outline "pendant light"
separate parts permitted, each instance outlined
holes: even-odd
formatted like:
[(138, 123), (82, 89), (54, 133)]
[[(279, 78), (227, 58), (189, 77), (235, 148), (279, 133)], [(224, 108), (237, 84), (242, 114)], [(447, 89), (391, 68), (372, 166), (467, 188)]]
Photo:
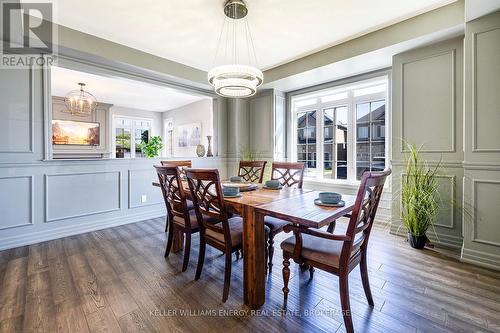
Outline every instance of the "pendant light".
[(78, 116), (82, 116), (82, 117), (91, 115), (91, 113), (95, 111), (97, 107), (97, 99), (89, 92), (84, 90), (85, 83), (78, 83), (81, 89), (70, 91), (66, 96), (64, 100), (66, 107), (62, 112), (70, 113), (71, 115)]
[[(227, 0), (224, 6), (224, 12), (225, 16), (223, 26), (220, 33), (214, 63), (217, 63), (218, 57), (230, 58), (229, 64), (219, 65), (208, 72), (208, 81), (214, 88), (217, 94), (224, 97), (235, 98), (242, 98), (251, 96), (255, 94), (258, 88), (263, 82), (263, 73), (256, 67), (252, 66), (253, 63), (257, 67), (257, 60), (250, 28), (246, 17), (248, 13), (248, 9), (245, 3), (241, 0)], [(238, 51), (242, 50), (239, 44), (244, 42), (246, 45), (246, 53), (247, 57), (241, 57)], [(224, 57), (221, 51), (223, 40), (225, 40), (225, 44)]]

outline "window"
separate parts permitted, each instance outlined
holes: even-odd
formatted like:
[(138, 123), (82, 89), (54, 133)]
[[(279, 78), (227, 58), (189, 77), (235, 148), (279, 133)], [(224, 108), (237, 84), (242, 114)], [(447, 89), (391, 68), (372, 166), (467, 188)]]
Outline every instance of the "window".
[(123, 117), (114, 117), (113, 121), (114, 145), (114, 157), (119, 158), (138, 158), (143, 157), (142, 146), (147, 143), (148, 143), (151, 135), (151, 128), (152, 120)]
[(292, 97), (293, 142), (292, 147), (292, 155), (296, 161), (306, 163), (306, 178), (329, 179), (349, 181), (359, 180), (364, 171), (371, 170), (384, 170), (386, 163), (386, 113), (387, 77), (382, 77)]

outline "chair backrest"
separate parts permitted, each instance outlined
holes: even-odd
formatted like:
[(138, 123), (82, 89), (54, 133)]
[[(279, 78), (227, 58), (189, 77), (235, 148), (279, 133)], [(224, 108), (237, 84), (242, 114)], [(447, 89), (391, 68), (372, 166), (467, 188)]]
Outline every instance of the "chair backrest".
[(255, 182), (262, 183), (265, 169), (266, 161), (239, 161), (239, 171), (238, 175), (248, 182)]
[[(224, 236), (225, 244), (220, 244), (231, 247), (231, 239), (227, 213), (224, 201), (222, 189), (219, 174), (217, 169), (186, 169), (186, 175), (199, 225), (202, 226), (202, 231), (205, 235), (205, 230), (209, 229)], [(222, 222), (222, 228), (211, 223), (206, 223), (204, 216), (215, 218)], [(220, 242), (216, 239), (212, 238), (213, 241)]]
[(282, 186), (288, 187), (297, 186), (298, 188), (302, 188), (305, 167), (305, 163), (283, 162), (273, 162), (272, 167), (272, 172), (271, 179), (278, 180)]
[(180, 170), (182, 175), (185, 175), (185, 169), (187, 168), (191, 168), (192, 166), (192, 161), (190, 160), (166, 160), (159, 162), (164, 166), (175, 166)]
[[(157, 172), (160, 185), (169, 216), (178, 216), (184, 218), (189, 215), (188, 208), (187, 210), (186, 195), (180, 177), (180, 172), (177, 166), (171, 165), (167, 166), (154, 166)], [(189, 224), (189, 221), (185, 222)]]
[(344, 242), (340, 259), (340, 263), (346, 265), (351, 257), (359, 251), (366, 250), (369, 237), (382, 193), (386, 178), (391, 174), (391, 170), (387, 169), (382, 172), (365, 172), (362, 177), (359, 189), (357, 195), (354, 208), (352, 212), (346, 234), (352, 240)]

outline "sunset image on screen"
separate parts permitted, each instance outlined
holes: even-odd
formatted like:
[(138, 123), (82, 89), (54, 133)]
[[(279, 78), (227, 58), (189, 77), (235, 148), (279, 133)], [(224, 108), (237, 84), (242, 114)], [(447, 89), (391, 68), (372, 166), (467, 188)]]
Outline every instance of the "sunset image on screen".
[(54, 145), (85, 145), (92, 146), (99, 145), (99, 124), (95, 123), (71, 121), (57, 120), (52, 120), (52, 140)]

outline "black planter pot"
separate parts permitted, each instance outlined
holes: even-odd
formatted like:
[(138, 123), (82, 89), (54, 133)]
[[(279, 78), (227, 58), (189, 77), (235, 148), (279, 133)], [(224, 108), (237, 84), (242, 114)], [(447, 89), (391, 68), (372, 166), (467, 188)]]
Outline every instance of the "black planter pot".
[(416, 249), (422, 249), (425, 247), (427, 238), (425, 235), (418, 236), (412, 235), (409, 232), (408, 234), (408, 240), (411, 246), (412, 247)]

